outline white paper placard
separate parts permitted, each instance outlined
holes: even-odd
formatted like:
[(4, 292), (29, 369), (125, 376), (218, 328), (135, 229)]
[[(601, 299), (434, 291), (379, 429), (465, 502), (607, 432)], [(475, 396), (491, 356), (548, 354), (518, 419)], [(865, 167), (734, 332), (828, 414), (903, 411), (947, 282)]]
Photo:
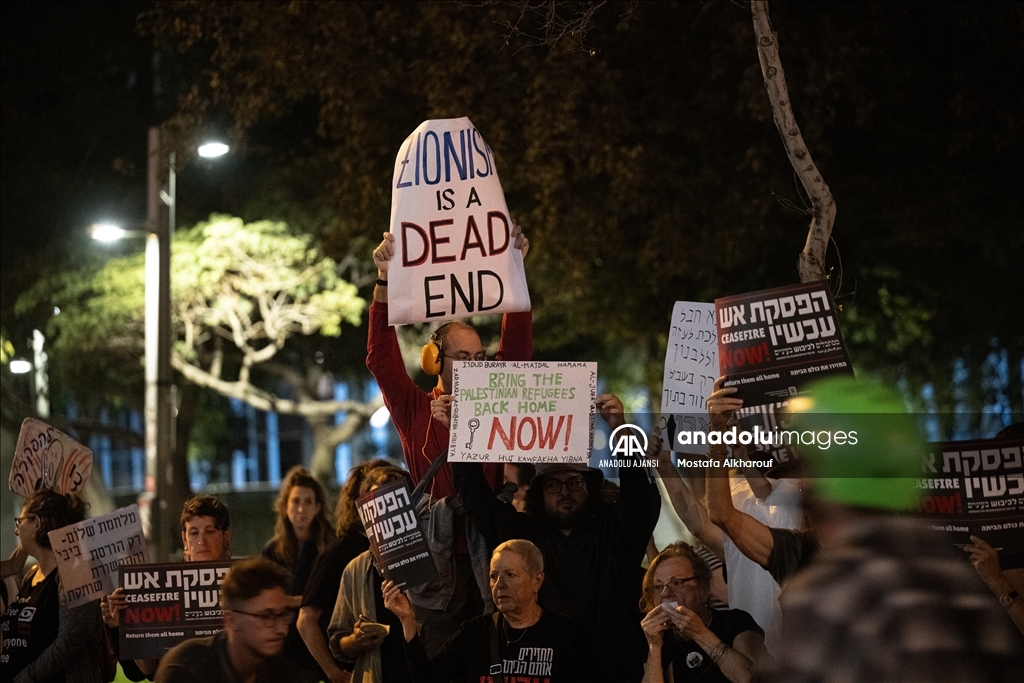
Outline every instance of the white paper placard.
[(451, 417), (449, 460), (456, 462), (564, 462), (587, 463), (592, 453), (597, 379), (597, 362), (550, 362), (458, 361), (453, 363), (453, 405)]
[(120, 566), (147, 563), (147, 552), (137, 505), (133, 504), (106, 515), (50, 531), (48, 535), (56, 558), (61, 581), (61, 598), (73, 607), (98, 599), (110, 593), (118, 586)]
[(394, 236), (395, 252), (388, 269), (389, 293), (389, 321), (391, 325), (463, 318), (472, 315), (531, 310), (521, 252), (514, 247), (510, 236), (512, 225), (491, 150), (468, 117), (425, 121), (403, 142), (396, 159), (392, 187), (391, 232)]
[(700, 454), (708, 452), (704, 444), (680, 445), (674, 437), (680, 431), (706, 431), (709, 424), (706, 401), (712, 391), (718, 370), (718, 348), (714, 303), (678, 301), (674, 305), (664, 368), (661, 414), (662, 442), (664, 447), (677, 452)]

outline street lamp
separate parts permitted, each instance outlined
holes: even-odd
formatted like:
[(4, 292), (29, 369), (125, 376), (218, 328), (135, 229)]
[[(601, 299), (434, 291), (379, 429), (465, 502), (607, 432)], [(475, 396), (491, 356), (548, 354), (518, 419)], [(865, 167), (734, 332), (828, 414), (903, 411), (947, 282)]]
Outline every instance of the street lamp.
[[(169, 559), (172, 542), (177, 533), (176, 516), (169, 499), (184, 482), (175, 482), (172, 389), (172, 378), (170, 358), (172, 333), (170, 283), (171, 244), (175, 228), (176, 215), (176, 173), (174, 152), (169, 152), (167, 160), (167, 190), (163, 189), (163, 163), (160, 127), (149, 128), (148, 142), (147, 216), (146, 230), (125, 230), (109, 223), (95, 224), (90, 231), (93, 238), (103, 241), (112, 241), (126, 236), (145, 235), (147, 239), (145, 257), (145, 369), (146, 383), (145, 406), (146, 492), (152, 494), (150, 505), (150, 530), (155, 552), (155, 561), (161, 562)], [(200, 155), (209, 158), (220, 156), (230, 150), (227, 145), (218, 142), (205, 144), (199, 148)]]
[(32, 365), (29, 361), (22, 359), (12, 359), (9, 364), (9, 369), (12, 374), (24, 374), (30, 372), (32, 369)]

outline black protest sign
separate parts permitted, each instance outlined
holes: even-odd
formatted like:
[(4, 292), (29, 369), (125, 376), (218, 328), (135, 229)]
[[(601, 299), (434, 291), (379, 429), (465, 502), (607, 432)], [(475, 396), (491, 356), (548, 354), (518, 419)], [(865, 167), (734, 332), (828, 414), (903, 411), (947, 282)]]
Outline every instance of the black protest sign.
[(948, 532), (959, 547), (971, 544), (970, 535), (978, 536), (998, 550), (1003, 569), (1024, 567), (1024, 463), (1022, 459), (1024, 439), (1019, 439), (964, 441), (929, 444), (922, 462), (922, 476), (917, 485), (922, 490), (921, 511), (932, 528)]
[(826, 282), (800, 284), (715, 299), (720, 373), (726, 377), (724, 386), (738, 388), (735, 397), (743, 399), (746, 406), (770, 404), (803, 394), (806, 383), (829, 376), (852, 374), (852, 368), (836, 315), (836, 309)]
[(230, 562), (139, 565), (121, 568), (120, 578), (128, 605), (120, 614), (119, 654), (122, 659), (146, 659), (159, 658), (168, 650), (184, 640), (215, 634), (223, 629), (223, 620), (220, 602), (220, 586), (231, 565)]
[(394, 481), (376, 488), (357, 500), (357, 508), (372, 550), (384, 577), (392, 581), (400, 587), (415, 586), (434, 580), (439, 576), (428, 547), (425, 535), (411, 500), (408, 489), (403, 481)]

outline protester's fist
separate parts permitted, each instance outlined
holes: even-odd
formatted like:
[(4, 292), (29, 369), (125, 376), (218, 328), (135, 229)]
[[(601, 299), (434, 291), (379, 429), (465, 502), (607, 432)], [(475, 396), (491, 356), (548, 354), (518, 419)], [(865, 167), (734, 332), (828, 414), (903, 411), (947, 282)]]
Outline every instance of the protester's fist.
[(119, 617), (120, 613), (127, 605), (127, 600), (124, 593), (124, 588), (119, 587), (110, 594), (101, 598), (101, 613), (104, 623), (111, 628), (116, 628), (119, 623)]
[(669, 616), (674, 630), (682, 636), (691, 640), (700, 635), (707, 630), (702, 618), (694, 612), (683, 605), (679, 605), (672, 611), (667, 613)]
[(437, 399), (432, 400), (430, 404), (432, 418), (443, 424), (446, 428), (450, 428), (450, 421), (451, 405), (454, 399), (452, 395), (448, 394), (444, 394)]
[(403, 622), (409, 619), (414, 619), (413, 610), (410, 601), (403, 591), (395, 584), (389, 580), (385, 580), (382, 585), (382, 590), (384, 601), (384, 606), (397, 616)]
[(735, 387), (721, 387), (726, 378), (722, 376), (716, 380), (713, 387), (713, 391), (706, 401), (711, 421), (711, 431), (724, 431), (728, 426), (729, 420), (734, 410), (741, 408), (743, 404), (742, 399), (730, 396), (739, 390)]
[(607, 393), (598, 396), (595, 400), (595, 405), (599, 413), (608, 425), (614, 429), (624, 424), (624, 409), (621, 400), (614, 394)]
[(971, 535), (970, 538), (974, 545), (965, 546), (964, 551), (969, 553), (971, 563), (980, 577), (987, 584), (1001, 576), (1002, 572), (998, 557), (998, 552), (989, 544), (979, 537)]
[(524, 259), (526, 257), (529, 250), (529, 240), (522, 233), (521, 228), (515, 220), (512, 220), (513, 226), (510, 234), (514, 248), (520, 250)]
[(394, 256), (394, 237), (392, 233), (387, 232), (383, 234), (383, 240), (378, 247), (373, 250), (373, 259), (378, 269), (378, 275), (379, 277), (387, 273), (390, 259)]
[(669, 626), (670, 617), (661, 605), (657, 605), (643, 618), (641, 625), (649, 645), (655, 647), (660, 647), (663, 642), (663, 633)]

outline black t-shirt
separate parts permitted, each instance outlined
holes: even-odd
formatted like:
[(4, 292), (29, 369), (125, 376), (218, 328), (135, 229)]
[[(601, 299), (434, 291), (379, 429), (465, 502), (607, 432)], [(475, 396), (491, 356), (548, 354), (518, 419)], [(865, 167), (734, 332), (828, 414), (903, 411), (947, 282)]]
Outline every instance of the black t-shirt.
[(502, 675), (491, 675), (492, 633), (496, 632), (504, 677), (509, 681), (527, 680), (538, 683), (592, 683), (596, 680), (587, 659), (579, 625), (572, 618), (544, 609), (539, 622), (525, 629), (512, 629), (500, 618), (496, 627), (492, 615), (485, 615), (469, 620), (453, 635), (434, 659), (429, 660), (418, 637), (406, 645), (411, 669), (416, 673), (416, 683), (445, 682), (451, 680), (460, 683), (502, 683)]
[(369, 549), (369, 541), (365, 536), (357, 532), (353, 532), (335, 540), (318, 558), (306, 583), (301, 606), (310, 606), (320, 610), (327, 619), (320, 625), (326, 630), (337, 599), (342, 575), (345, 568), (356, 556)]
[[(2, 631), (2, 653), (0, 657), (0, 682), (9, 683), (23, 669), (38, 658), (41, 654), (57, 637), (59, 626), (59, 593), (58, 572), (54, 569), (49, 575), (35, 586), (31, 585), (34, 574), (27, 576), (17, 597), (3, 614), (0, 624)], [(64, 683), (65, 675), (61, 673), (47, 679), (44, 683)]]
[(769, 528), (773, 541), (773, 546), (765, 568), (780, 585), (787, 579), (812, 561), (818, 547), (816, 534), (812, 530), (804, 531), (799, 531), (787, 529)]
[[(294, 565), (290, 566), (277, 554), (275, 545), (272, 540), (263, 548), (262, 555), (287, 569), (292, 575), (292, 584), (288, 594), (293, 595), (302, 595), (317, 559), (317, 549), (315, 540), (309, 539), (301, 545)], [(323, 673), (315, 659), (309, 651), (297, 629), (295, 621), (289, 627), (284, 653), (285, 656), (303, 668), (316, 673), (322, 677)]]
[[(665, 631), (662, 652), (662, 669), (666, 668), (669, 664), (673, 664), (673, 678), (676, 683), (699, 681), (701, 683), (729, 683), (718, 667), (712, 663), (711, 658), (693, 640), (684, 640), (671, 631)], [(736, 636), (745, 631), (754, 630), (764, 634), (749, 613), (741, 610), (712, 610), (711, 622), (708, 627), (722, 642), (731, 647)]]

